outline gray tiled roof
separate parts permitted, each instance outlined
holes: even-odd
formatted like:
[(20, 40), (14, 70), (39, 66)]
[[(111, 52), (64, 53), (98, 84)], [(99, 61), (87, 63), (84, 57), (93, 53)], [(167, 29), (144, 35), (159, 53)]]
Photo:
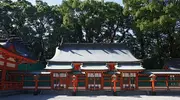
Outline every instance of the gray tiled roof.
[(116, 69), (121, 70), (144, 70), (144, 68), (140, 65), (118, 65), (116, 68)]
[(140, 73), (145, 74), (150, 74), (148, 75), (153, 74), (161, 74), (169, 75), (173, 75), (177, 74), (175, 75), (180, 74), (180, 70), (165, 70), (161, 69), (158, 69), (154, 70), (146, 70)]
[(167, 67), (171, 70), (180, 70), (180, 58), (172, 58), (168, 60), (167, 60), (164, 66), (165, 67)]
[(134, 57), (131, 53), (124, 45), (120, 44), (64, 44), (59, 47), (56, 48), (56, 50), (55, 54), (53, 58), (48, 61), (52, 62), (139, 62), (139, 60)]

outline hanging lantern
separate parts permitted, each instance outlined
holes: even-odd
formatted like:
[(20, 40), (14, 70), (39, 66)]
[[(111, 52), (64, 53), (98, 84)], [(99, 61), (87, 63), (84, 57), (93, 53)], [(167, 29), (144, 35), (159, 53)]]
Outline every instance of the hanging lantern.
[(151, 81), (155, 81), (156, 77), (156, 75), (152, 74), (149, 76), (151, 79)]
[(117, 77), (114, 73), (112, 76), (112, 82), (116, 81), (117, 79)]
[(76, 76), (74, 74), (72, 77), (73, 82), (74, 81), (76, 80)]
[(39, 79), (39, 75), (34, 75), (34, 79), (37, 80)]

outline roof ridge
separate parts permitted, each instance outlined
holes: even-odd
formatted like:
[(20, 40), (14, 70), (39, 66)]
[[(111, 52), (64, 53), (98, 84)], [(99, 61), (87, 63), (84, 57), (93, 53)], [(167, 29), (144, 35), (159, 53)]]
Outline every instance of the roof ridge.
[(116, 47), (126, 48), (127, 50), (128, 48), (125, 44), (119, 43), (63, 43), (63, 44), (58, 46), (58, 48), (71, 47), (80, 48), (78, 47), (86, 48), (91, 47), (95, 48), (93, 47), (98, 48), (103, 47), (104, 48), (113, 47), (117, 48)]
[(65, 44), (125, 44), (123, 43), (62, 43)]

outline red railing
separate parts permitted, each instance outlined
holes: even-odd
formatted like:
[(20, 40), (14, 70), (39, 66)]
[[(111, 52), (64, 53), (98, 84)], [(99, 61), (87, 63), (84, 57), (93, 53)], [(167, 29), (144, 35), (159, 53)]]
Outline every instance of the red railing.
[(21, 82), (4, 82), (4, 86), (1, 82), (0, 85), (0, 90), (18, 90), (23, 89), (23, 83)]

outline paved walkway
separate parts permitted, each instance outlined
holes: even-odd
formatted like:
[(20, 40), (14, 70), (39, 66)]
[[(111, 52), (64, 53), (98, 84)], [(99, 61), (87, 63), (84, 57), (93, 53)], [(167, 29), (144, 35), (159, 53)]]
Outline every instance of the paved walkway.
[(35, 96), (31, 94), (20, 94), (22, 95), (17, 95), (5, 97), (1, 97), (0, 100), (180, 100), (180, 94), (179, 96), (177, 95), (172, 96), (174, 95), (169, 96), (171, 95), (165, 96), (167, 95), (155, 96), (142, 95), (126, 96), (108, 96), (104, 95), (100, 96), (74, 96), (58, 95), (49, 95), (45, 94), (47, 95), (42, 94), (44, 95), (39, 95)]

